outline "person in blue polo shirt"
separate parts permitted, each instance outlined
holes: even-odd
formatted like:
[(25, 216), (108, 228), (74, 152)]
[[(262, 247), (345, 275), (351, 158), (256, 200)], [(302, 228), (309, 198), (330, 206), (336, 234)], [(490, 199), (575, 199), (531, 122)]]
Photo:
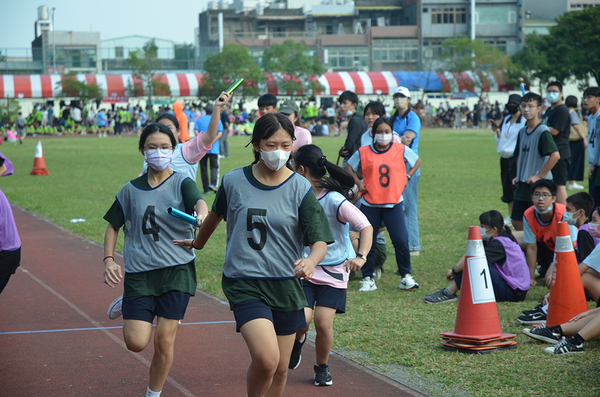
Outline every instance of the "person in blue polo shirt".
[[(410, 92), (407, 87), (400, 86), (395, 90), (393, 95), (395, 112), (391, 116), (390, 120), (393, 126), (393, 132), (398, 134), (402, 139), (402, 143), (410, 148), (418, 155), (418, 149), (421, 121), (419, 117), (410, 107)], [(418, 188), (421, 172), (420, 166), (407, 184), (403, 193), (405, 200), (404, 211), (408, 230), (410, 255), (419, 255), (421, 249), (418, 222), (417, 208), (418, 192)]]

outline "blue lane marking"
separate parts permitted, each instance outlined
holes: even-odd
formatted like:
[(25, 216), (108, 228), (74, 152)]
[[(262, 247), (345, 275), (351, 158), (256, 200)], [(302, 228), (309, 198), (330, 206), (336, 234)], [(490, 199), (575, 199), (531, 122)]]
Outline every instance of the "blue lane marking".
[[(93, 331), (115, 329), (121, 329), (123, 326), (113, 326), (111, 327), (97, 327), (85, 328), (67, 329), (45, 330), (20, 331), (4, 332), (0, 332), (0, 335), (29, 334), (40, 333), (70, 332), (75, 331)], [(228, 324), (235, 323), (235, 321), (214, 321), (210, 322), (183, 323), (179, 325), (200, 325), (223, 324)], [(157, 326), (153, 324), (153, 327)]]

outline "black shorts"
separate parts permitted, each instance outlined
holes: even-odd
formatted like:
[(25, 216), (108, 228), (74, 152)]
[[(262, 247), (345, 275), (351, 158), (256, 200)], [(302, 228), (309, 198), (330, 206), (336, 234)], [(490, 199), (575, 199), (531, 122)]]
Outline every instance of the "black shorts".
[(505, 203), (511, 203), (513, 200), (514, 192), (516, 187), (512, 182), (516, 176), (517, 168), (517, 158), (518, 157), (514, 156), (510, 158), (500, 158), (501, 177), (502, 189), (502, 194), (501, 201)]
[(315, 306), (322, 306), (336, 309), (336, 313), (345, 313), (345, 310), (347, 291), (346, 289), (340, 289), (325, 285), (318, 285), (303, 279), (303, 288), (307, 302), (307, 307), (314, 309)]
[(533, 202), (531, 201), (523, 201), (514, 199), (513, 204), (511, 216), (511, 219), (515, 221), (520, 221), (522, 222), (524, 217), (524, 213), (529, 207), (533, 206)]
[(20, 246), (17, 250), (9, 251), (0, 251), (0, 278), (6, 277), (11, 275), (15, 273), (17, 268), (20, 266), (21, 252)]
[(297, 311), (287, 312), (274, 310), (264, 302), (260, 300), (250, 300), (236, 304), (233, 308), (234, 315), (236, 322), (236, 332), (240, 332), (240, 328), (246, 323), (252, 320), (260, 318), (264, 318), (269, 320), (273, 323), (275, 331), (277, 335), (287, 335), (294, 334), (299, 330), (307, 326), (305, 315), (303, 309)]
[(565, 186), (568, 179), (568, 174), (570, 166), (570, 159), (560, 159), (556, 164), (552, 170), (553, 181), (556, 185)]
[(170, 319), (179, 320), (183, 319), (190, 299), (190, 294), (185, 292), (173, 290), (166, 293), (160, 296), (149, 296), (129, 297), (123, 298), (123, 302), (122, 306), (123, 316), (124, 320), (138, 320), (152, 323), (155, 317), (162, 317)]

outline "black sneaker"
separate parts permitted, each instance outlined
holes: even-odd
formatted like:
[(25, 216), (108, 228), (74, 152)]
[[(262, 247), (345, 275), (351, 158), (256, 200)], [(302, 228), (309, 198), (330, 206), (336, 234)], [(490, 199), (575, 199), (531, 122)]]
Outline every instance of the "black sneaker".
[(295, 369), (300, 365), (301, 359), (301, 350), (307, 338), (305, 334), (304, 340), (303, 342), (299, 342), (299, 341), (295, 339), (294, 342), (293, 350), (292, 351), (288, 368), (291, 369)]
[(431, 294), (425, 295), (423, 299), (427, 303), (433, 304), (438, 303), (450, 302), (459, 300), (456, 294), (457, 293), (452, 293), (449, 295), (446, 293), (445, 288), (433, 294)]
[(314, 382), (315, 386), (332, 386), (332, 379), (329, 373), (329, 368), (327, 364), (322, 364), (320, 365), (315, 365), (314, 368), (315, 373)]
[(536, 313), (542, 312), (543, 314), (542, 307), (543, 305), (541, 301), (537, 306), (530, 310), (523, 310), (522, 313), (524, 315), (530, 315)]
[(554, 346), (545, 348), (544, 351), (549, 354), (561, 355), (565, 354), (580, 353), (584, 352), (583, 348), (583, 344), (576, 345), (571, 338), (566, 338), (561, 341)]
[(521, 331), (526, 335), (534, 339), (549, 343), (555, 344), (562, 339), (562, 335), (558, 333), (553, 333), (549, 328), (544, 325), (536, 328), (530, 329), (526, 328)]
[(517, 321), (524, 325), (545, 324), (546, 322), (546, 314), (541, 311), (532, 314), (526, 315), (522, 315), (518, 317), (517, 316)]

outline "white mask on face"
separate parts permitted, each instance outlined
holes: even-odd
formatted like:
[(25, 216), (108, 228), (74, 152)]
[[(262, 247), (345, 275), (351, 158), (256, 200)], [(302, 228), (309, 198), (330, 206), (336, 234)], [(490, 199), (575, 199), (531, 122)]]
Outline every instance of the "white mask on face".
[(156, 171), (162, 171), (168, 167), (172, 160), (172, 156), (173, 152), (171, 149), (152, 149), (144, 151), (145, 159), (149, 166)]
[(406, 98), (394, 98), (394, 107), (398, 109), (403, 110), (407, 108), (408, 106), (408, 99)]
[(384, 146), (388, 145), (391, 142), (392, 138), (392, 134), (376, 134), (375, 137), (376, 142), (380, 145)]
[(272, 151), (264, 151), (260, 149), (261, 159), (268, 168), (274, 171), (278, 171), (285, 165), (288, 160), (290, 156), (291, 151), (276, 150)]

